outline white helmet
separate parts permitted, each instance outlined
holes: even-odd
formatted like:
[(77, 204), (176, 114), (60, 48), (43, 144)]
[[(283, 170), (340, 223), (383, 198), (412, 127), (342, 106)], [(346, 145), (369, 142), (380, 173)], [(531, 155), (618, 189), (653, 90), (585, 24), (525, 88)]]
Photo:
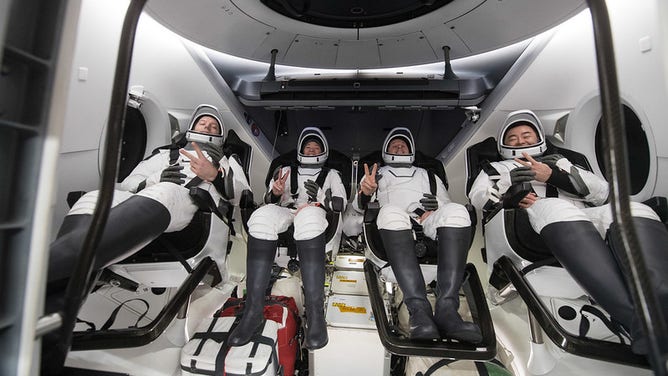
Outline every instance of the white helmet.
[[(503, 159), (521, 158), (523, 151), (533, 157), (540, 156), (544, 153), (547, 147), (545, 140), (544, 132), (540, 121), (536, 115), (530, 110), (521, 110), (510, 113), (507, 117), (502, 128), (500, 130), (497, 139), (498, 150)], [(537, 132), (538, 141), (536, 144), (525, 146), (511, 146), (504, 143), (506, 133), (510, 129), (520, 125), (527, 125), (533, 128)]]
[[(399, 167), (412, 165), (415, 158), (415, 143), (411, 132), (408, 128), (402, 127), (394, 127), (388, 134), (383, 144), (382, 155), (383, 161), (390, 166)], [(390, 154), (387, 150), (391, 141), (396, 138), (400, 138), (405, 141), (409, 149), (409, 154), (405, 155)]]
[[(193, 113), (188, 131), (186, 133), (186, 139), (191, 142), (206, 143), (210, 143), (219, 146), (223, 146), (225, 131), (223, 121), (217, 108), (211, 105), (203, 104), (198, 106)], [(215, 135), (194, 131), (195, 126), (202, 116), (211, 116), (219, 123), (220, 134)]]
[[(327, 141), (323, 133), (319, 128), (313, 127), (305, 127), (302, 131), (298, 140), (297, 147), (297, 157), (298, 161), (301, 165), (318, 166), (323, 166), (328, 157), (329, 150)], [(314, 141), (320, 145), (322, 152), (321, 154), (314, 156), (308, 156), (303, 154), (305, 145), (310, 141)]]

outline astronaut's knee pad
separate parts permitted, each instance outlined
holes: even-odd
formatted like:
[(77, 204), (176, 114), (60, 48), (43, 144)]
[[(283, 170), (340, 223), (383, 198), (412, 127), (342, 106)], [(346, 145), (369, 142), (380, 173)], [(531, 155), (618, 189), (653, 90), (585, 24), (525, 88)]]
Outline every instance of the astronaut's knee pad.
[(144, 189), (135, 195), (145, 197), (156, 201), (167, 209), (171, 216), (169, 224), (165, 232), (170, 232), (179, 231), (183, 229), (191, 222), (194, 215), (198, 208), (192, 200), (189, 194), (189, 189), (173, 183), (165, 182), (160, 182)]
[(391, 205), (387, 205), (380, 208), (376, 222), (379, 230), (390, 230), (394, 231), (403, 230), (409, 230), (413, 228), (408, 213), (400, 208)]
[(633, 217), (638, 217), (656, 220), (661, 222), (661, 220), (657, 213), (650, 207), (642, 203), (636, 202), (630, 202), (631, 213)]
[(470, 215), (463, 205), (455, 203), (448, 203), (431, 214), (428, 218), (433, 217), (433, 222), (436, 228), (441, 227), (469, 227), (471, 224)]
[[(93, 214), (97, 201), (99, 194), (98, 190), (88, 192), (80, 197), (72, 207), (68, 213), (68, 215), (88, 214)], [(113, 195), (111, 207), (114, 207), (126, 200), (134, 194), (126, 191), (115, 190)]]
[(294, 219), (294, 238), (296, 241), (312, 239), (324, 233), (328, 226), (325, 209), (315, 206), (307, 206), (298, 211)]
[(532, 228), (539, 234), (543, 228), (549, 224), (558, 222), (579, 221), (590, 221), (589, 217), (579, 208), (574, 205), (570, 202), (566, 200), (558, 198), (541, 198), (534, 203), (527, 211)]
[(471, 225), (470, 215), (463, 205), (455, 203), (448, 203), (435, 211), (422, 223), (424, 234), (431, 239), (436, 239), (437, 229), (441, 227), (463, 228)]
[(248, 221), (248, 231), (249, 235), (257, 239), (266, 240), (277, 240), (279, 231), (277, 227), (277, 216), (279, 208), (275, 205), (270, 204), (257, 208), (251, 215)]

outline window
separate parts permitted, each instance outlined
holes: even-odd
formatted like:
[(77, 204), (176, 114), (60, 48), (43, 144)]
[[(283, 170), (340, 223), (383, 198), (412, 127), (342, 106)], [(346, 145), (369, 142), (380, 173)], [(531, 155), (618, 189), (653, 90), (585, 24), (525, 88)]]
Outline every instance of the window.
[[(624, 104), (623, 110), (626, 132), (626, 139), (628, 155), (627, 163), (629, 167), (630, 184), (631, 194), (634, 195), (640, 192), (646, 184), (649, 175), (650, 165), (650, 157), (648, 141), (640, 120), (633, 110)], [(595, 143), (595, 147), (598, 165), (601, 171), (607, 176), (607, 172), (604, 160), (603, 137), (601, 120), (600, 119), (596, 130)]]

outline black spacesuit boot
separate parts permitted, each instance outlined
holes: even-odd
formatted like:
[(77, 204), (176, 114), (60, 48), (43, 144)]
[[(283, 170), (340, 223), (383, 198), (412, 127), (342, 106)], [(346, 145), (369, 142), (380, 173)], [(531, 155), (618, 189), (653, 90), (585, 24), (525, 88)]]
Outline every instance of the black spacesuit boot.
[(263, 313), (264, 307), (265, 297), (271, 275), (271, 271), (276, 252), (277, 240), (263, 240), (255, 238), (249, 235), (247, 247), (246, 278), (246, 298), (242, 317), (239, 323), (236, 327), (230, 334), (228, 338), (228, 343), (232, 346), (241, 346), (246, 344), (250, 341), (257, 330), (261, 327), (264, 317)]
[[(668, 315), (668, 231), (662, 222), (646, 218), (634, 217), (633, 221), (648, 275), (651, 285), (651, 290), (655, 295), (659, 310), (663, 313), (664, 320)], [(647, 340), (643, 333), (640, 318), (636, 316), (631, 328), (633, 340), (633, 351), (640, 354), (647, 354), (649, 350)], [(608, 238), (619, 260), (621, 260), (620, 253), (624, 251), (621, 245), (621, 239), (614, 223), (608, 234)], [(660, 341), (664, 343), (663, 348), (666, 348), (668, 339), (657, 332)]]
[(325, 235), (322, 234), (312, 239), (296, 241), (296, 245), (300, 262), (300, 267), (305, 297), (306, 323), (306, 332), (304, 346), (309, 350), (315, 350), (324, 347), (328, 342), (328, 336), (324, 312), (324, 291), (325, 269)]
[(663, 223), (651, 219), (635, 217), (633, 219), (638, 239), (640, 243), (649, 277), (658, 300), (660, 310), (663, 312), (664, 316), (668, 315), (668, 231)]
[[(169, 211), (156, 200), (140, 196), (134, 196), (111, 209), (101, 238), (95, 253), (94, 271), (99, 269), (116, 259), (129, 255), (162, 234), (169, 224), (171, 217)], [(59, 231), (59, 237), (51, 244), (48, 271), (48, 281), (45, 308), (47, 314), (64, 310), (65, 289), (79, 257), (93, 215), (68, 215), (64, 220)], [(42, 337), (42, 353), (41, 374), (46, 375), (59, 375), (70, 343), (63, 343), (61, 332), (57, 330)]]
[(410, 315), (409, 323), (410, 327), (409, 339), (414, 340), (431, 340), (440, 338), (438, 329), (434, 321), (431, 305), (427, 299), (424, 279), (414, 251), (414, 242), (411, 230), (379, 230), (388, 259), (394, 274), (403, 293), (405, 303)]
[[(99, 269), (114, 260), (131, 254), (161, 235), (168, 226), (171, 219), (170, 214), (166, 207), (157, 201), (146, 197), (135, 195), (111, 209), (103, 233), (96, 251), (94, 268)], [(87, 215), (74, 215), (64, 218), (63, 227), (68, 227), (70, 231), (63, 231), (62, 227), (60, 233), (64, 233), (51, 244), (48, 274), (48, 282), (57, 281), (69, 277), (81, 250), (88, 228), (87, 224), (91, 222)], [(80, 224), (75, 229), (74, 224)]]
[(446, 227), (441, 227), (437, 229), (438, 241), (438, 266), (437, 273), (438, 295), (435, 306), (434, 320), (438, 327), (441, 337), (471, 343), (479, 343), (483, 340), (480, 330), (476, 324), (463, 321), (458, 312), (460, 302), (459, 297), (459, 292), (463, 279), (470, 242), (471, 232), (469, 227), (460, 228)]
[(540, 234), (548, 247), (556, 258), (575, 280), (579, 284), (588, 292), (595, 301), (599, 304), (616, 320), (634, 335), (636, 331), (634, 323), (634, 307), (624, 277), (613, 252), (604, 241), (592, 223), (588, 221), (568, 221), (552, 223), (544, 227)]

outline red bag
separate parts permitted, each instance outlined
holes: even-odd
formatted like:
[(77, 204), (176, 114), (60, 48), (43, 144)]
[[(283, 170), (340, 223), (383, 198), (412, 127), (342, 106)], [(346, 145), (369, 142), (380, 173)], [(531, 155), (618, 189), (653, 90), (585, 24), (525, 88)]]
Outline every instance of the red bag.
[[(294, 376), (296, 358), (299, 350), (297, 335), (297, 331), (300, 326), (300, 320), (299, 313), (294, 298), (291, 297), (270, 295), (265, 297), (264, 316), (266, 319), (274, 321), (279, 324), (279, 329), (277, 335), (279, 364), (281, 364), (285, 376)], [(231, 297), (224, 303), (223, 308), (215, 314), (222, 317), (229, 316), (238, 316), (242, 314), (245, 299)]]

